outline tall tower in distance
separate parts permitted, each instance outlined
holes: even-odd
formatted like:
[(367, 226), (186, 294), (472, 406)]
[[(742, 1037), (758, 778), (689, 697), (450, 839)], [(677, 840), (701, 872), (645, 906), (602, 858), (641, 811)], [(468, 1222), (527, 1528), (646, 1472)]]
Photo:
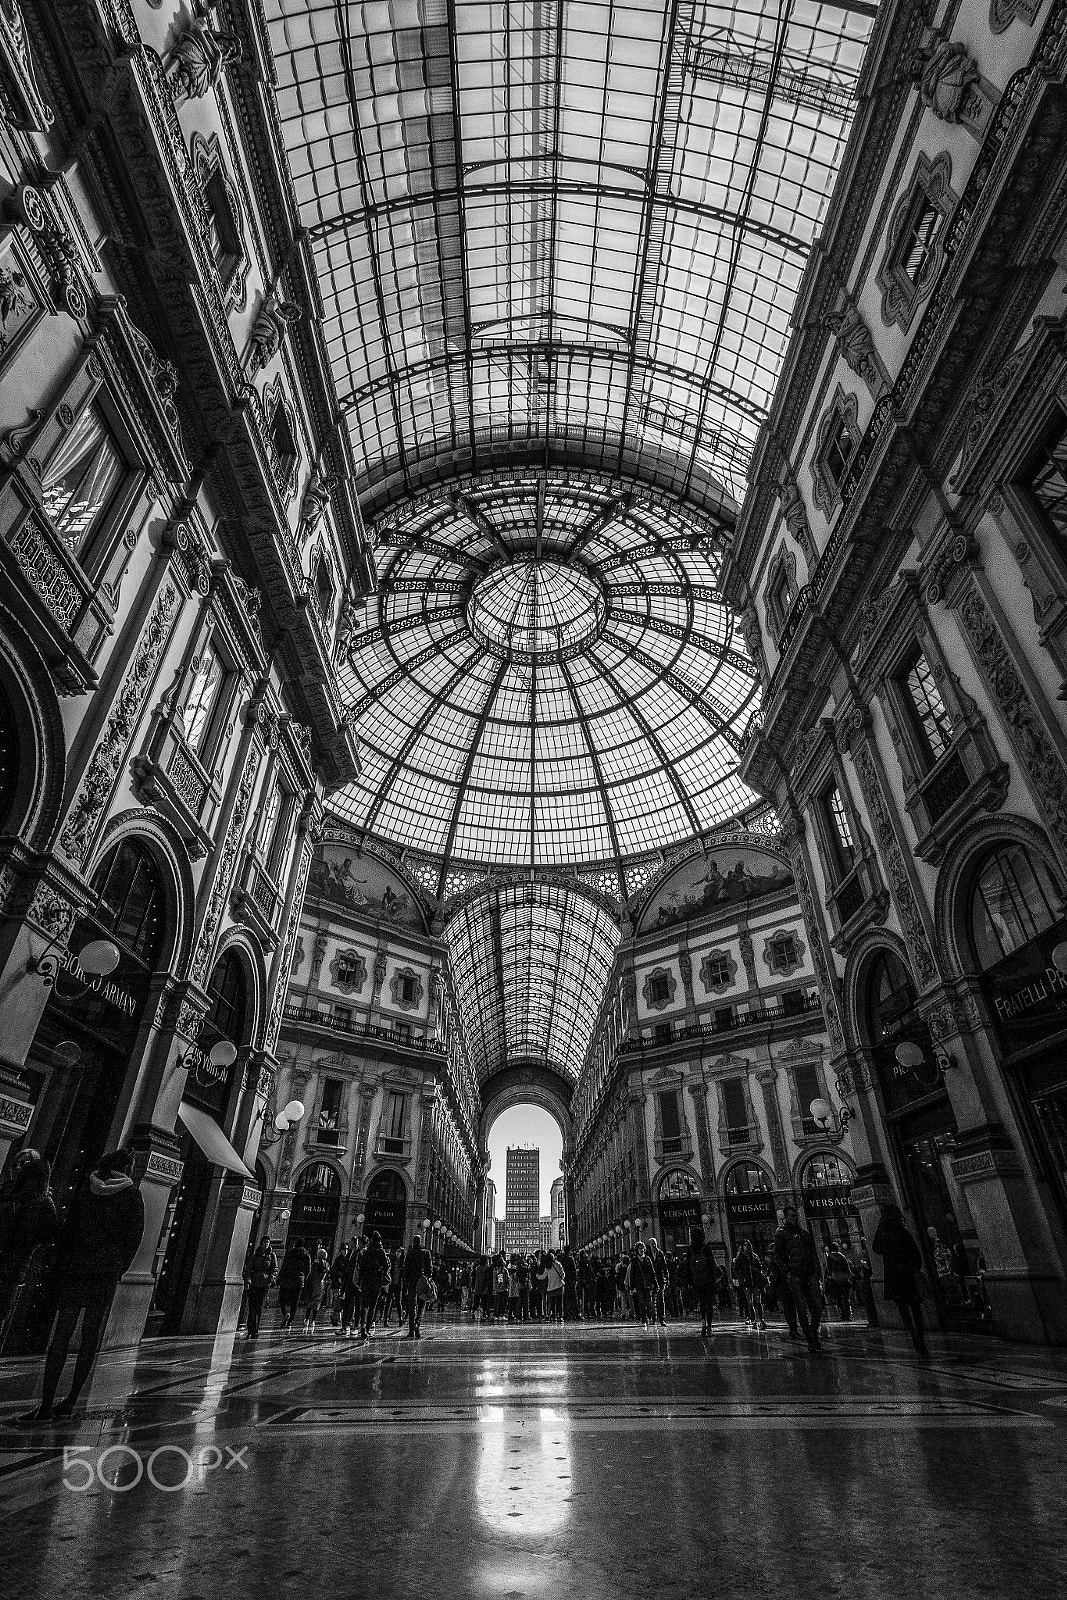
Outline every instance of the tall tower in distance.
[(536, 1252), (540, 1245), (539, 1214), (540, 1181), (539, 1177), (540, 1153), (538, 1148), (508, 1147), (506, 1155), (505, 1211), (505, 1248), (508, 1253)]

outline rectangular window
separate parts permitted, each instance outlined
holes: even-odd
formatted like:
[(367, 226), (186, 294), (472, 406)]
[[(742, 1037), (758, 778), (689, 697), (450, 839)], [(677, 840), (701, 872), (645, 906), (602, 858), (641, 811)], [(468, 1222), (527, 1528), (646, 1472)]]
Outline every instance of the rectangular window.
[(398, 1039), (402, 1043), (410, 1043), (412, 1039), (412, 1028), (410, 1023), (404, 1022), (397, 1022), (394, 1027), (394, 1031)]
[(1067, 557), (1067, 426), (1062, 417), (1038, 453), (1025, 476), (1026, 486), (1044, 514), (1046, 522), (1053, 534), (1061, 555)]
[(336, 1023), (340, 1026), (346, 1028), (351, 1026), (352, 1020), (352, 1007), (338, 1004), (333, 1007), (333, 1016)]
[(823, 449), (822, 464), (826, 478), (834, 490), (838, 489), (849, 467), (855, 447), (855, 441), (851, 430), (844, 416), (838, 414), (834, 419), (826, 436)]
[(399, 999), (406, 1003), (414, 1003), (416, 994), (416, 979), (409, 975), (401, 975), (399, 983)]
[(275, 781), (270, 787), (265, 803), (262, 807), (256, 837), (256, 851), (262, 861), (267, 862), (270, 852), (281, 804), (281, 788)]
[(659, 1004), (668, 1002), (670, 998), (670, 991), (667, 973), (657, 973), (650, 978), (648, 991), (650, 1003)]
[(952, 725), (941, 694), (928, 663), (921, 650), (915, 650), (897, 677), (913, 729), (922, 747), (928, 764), (933, 765), (944, 755), (952, 740)]
[(206, 645), (198, 657), (190, 679), (182, 712), (186, 739), (191, 749), (199, 752), (205, 744), (208, 731), (225, 675), (223, 664), (212, 646)]
[(665, 1150), (670, 1142), (676, 1146), (681, 1142), (681, 1127), (677, 1093), (672, 1091), (660, 1093), (659, 1097), (662, 1137)]
[(717, 1029), (731, 1029), (736, 1023), (735, 1008), (730, 1006), (716, 1008), (714, 1014), (715, 1025)]
[(895, 264), (914, 287), (920, 287), (924, 280), (925, 269), (930, 258), (940, 216), (939, 210), (933, 204), (924, 190), (920, 189), (915, 196), (900, 236)]
[(768, 592), (768, 605), (771, 615), (772, 624), (780, 631), (787, 620), (792, 602), (792, 587), (788, 573), (781, 568), (774, 578)]
[(844, 877), (851, 869), (855, 860), (855, 846), (845, 805), (839, 787), (835, 784), (823, 793), (822, 801), (823, 813), (833, 856), (833, 863), (838, 877)]
[(783, 933), (774, 936), (768, 943), (766, 949), (768, 963), (772, 971), (780, 973), (787, 973), (795, 968), (799, 963), (795, 935)]
[(781, 996), (781, 1005), (785, 1015), (799, 1015), (804, 1013), (807, 1008), (806, 996), (804, 990), (785, 990)]
[(670, 1023), (657, 1023), (654, 1028), (654, 1042), (658, 1045), (670, 1044), (672, 1037), (672, 1029)]
[(404, 1106), (405, 1098), (403, 1094), (392, 1091), (386, 1091), (383, 1112), (383, 1130), (388, 1139), (399, 1140), (403, 1139), (404, 1116)]
[(707, 957), (704, 965), (705, 985), (709, 989), (728, 986), (731, 982), (730, 958), (725, 954), (716, 953)]
[(748, 1109), (743, 1080), (738, 1078), (725, 1080), (720, 1084), (727, 1131), (727, 1142), (730, 1145), (749, 1143), (750, 1133), (748, 1122)]
[(322, 1096), (319, 1117), (319, 1142), (335, 1145), (339, 1142), (339, 1126), (343, 1086), (340, 1080), (327, 1077), (323, 1080)]
[(44, 470), (41, 486), (44, 505), (60, 538), (75, 555), (83, 552), (111, 509), (128, 469), (117, 441), (98, 404), (90, 403), (83, 409), (53, 453)]
[(803, 1132), (805, 1136), (814, 1136), (821, 1131), (810, 1110), (811, 1104), (816, 1100), (822, 1098), (822, 1090), (817, 1069), (811, 1063), (798, 1065), (792, 1069), (796, 1089)]

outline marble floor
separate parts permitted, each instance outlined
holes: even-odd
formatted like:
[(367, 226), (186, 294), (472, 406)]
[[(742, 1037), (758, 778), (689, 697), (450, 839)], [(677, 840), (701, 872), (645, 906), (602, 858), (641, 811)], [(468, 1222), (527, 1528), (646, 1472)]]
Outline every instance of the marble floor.
[(0, 1510), (5, 1514), (0, 1596), (65, 1596), (359, 1600), (572, 1597), (883, 1597), (1043, 1596), (1067, 1595), (1067, 1355), (989, 1341), (932, 1340), (932, 1360), (920, 1364), (900, 1333), (832, 1323), (821, 1362), (774, 1328), (764, 1335), (727, 1322), (705, 1343), (691, 1320), (648, 1332), (628, 1324), (481, 1328), (433, 1319), (417, 1344), (388, 1331), (361, 1345), (333, 1333), (158, 1341), (101, 1357), (83, 1418), (29, 1429), (16, 1421), (36, 1395), (37, 1361), (0, 1360)]

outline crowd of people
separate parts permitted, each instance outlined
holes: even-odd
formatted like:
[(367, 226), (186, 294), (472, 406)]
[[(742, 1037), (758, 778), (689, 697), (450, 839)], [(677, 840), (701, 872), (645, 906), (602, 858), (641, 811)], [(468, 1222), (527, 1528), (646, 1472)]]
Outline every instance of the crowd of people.
[[(828, 1240), (822, 1264), (811, 1232), (801, 1225), (796, 1207), (787, 1204), (771, 1245), (763, 1254), (747, 1239), (727, 1266), (697, 1228), (687, 1248), (666, 1254), (656, 1239), (640, 1240), (626, 1256), (609, 1258), (566, 1244), (555, 1250), (487, 1256), (463, 1262), (435, 1261), (418, 1234), (406, 1249), (386, 1249), (377, 1231), (344, 1244), (331, 1262), (325, 1247), (291, 1240), (280, 1258), (268, 1236), (258, 1242), (245, 1265), (245, 1320), (248, 1339), (258, 1338), (269, 1293), (275, 1286), (283, 1328), (313, 1334), (321, 1321), (358, 1340), (407, 1320), (407, 1338), (420, 1339), (423, 1316), (435, 1305), (483, 1323), (510, 1324), (632, 1320), (647, 1328), (699, 1314), (703, 1338), (711, 1334), (715, 1315), (735, 1312), (755, 1331), (766, 1330), (768, 1315), (780, 1314), (791, 1338), (804, 1339), (813, 1354), (822, 1354), (820, 1334), (829, 1300), (842, 1320), (851, 1320), (855, 1303), (876, 1321), (870, 1260), (864, 1248)], [(71, 1415), (96, 1360), (118, 1282), (129, 1269), (144, 1235), (145, 1212), (130, 1150), (105, 1153), (79, 1186), (67, 1214), (60, 1220), (51, 1191), (49, 1162), (27, 1148), (15, 1155), (0, 1185), (0, 1346), (13, 1317), (32, 1259), (43, 1253), (41, 1278), (53, 1311), (39, 1404), (20, 1421), (38, 1423)], [(885, 1299), (893, 1301), (920, 1357), (927, 1358), (923, 1303), (930, 1295), (921, 1251), (898, 1206), (886, 1203), (871, 1244), (883, 1265)], [(58, 1388), (79, 1323), (78, 1353), (67, 1396), (57, 1401)]]
[[(804, 1340), (812, 1354), (822, 1354), (820, 1334), (830, 1303), (841, 1321), (851, 1321), (856, 1310), (876, 1321), (870, 1259), (865, 1248), (830, 1240), (821, 1263), (811, 1231), (801, 1226), (796, 1208), (788, 1205), (765, 1255), (747, 1238), (726, 1268), (699, 1228), (693, 1230), (689, 1247), (666, 1254), (654, 1236), (620, 1257), (606, 1257), (566, 1244), (555, 1250), (494, 1255), (461, 1262), (433, 1259), (418, 1235), (408, 1249), (386, 1250), (377, 1231), (343, 1245), (332, 1263), (325, 1248), (291, 1240), (281, 1259), (268, 1239), (258, 1244), (246, 1270), (248, 1338), (258, 1338), (266, 1294), (275, 1283), (282, 1328), (313, 1334), (321, 1323), (362, 1340), (390, 1327), (394, 1311), (398, 1328), (408, 1321), (408, 1337), (419, 1338), (427, 1306), (486, 1324), (634, 1321), (646, 1329), (699, 1314), (702, 1338), (711, 1335), (715, 1315), (735, 1314), (753, 1331), (766, 1331), (770, 1315), (779, 1314), (789, 1337)], [(927, 1355), (922, 1318), (921, 1254), (896, 1207), (886, 1206), (873, 1248), (885, 1257), (886, 1278), (918, 1353)]]

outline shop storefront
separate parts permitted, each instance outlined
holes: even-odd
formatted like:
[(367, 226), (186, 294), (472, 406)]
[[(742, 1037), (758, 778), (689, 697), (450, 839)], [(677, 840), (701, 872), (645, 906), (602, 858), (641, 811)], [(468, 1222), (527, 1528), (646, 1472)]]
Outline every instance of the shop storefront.
[(288, 1242), (300, 1239), (311, 1253), (322, 1244), (333, 1259), (334, 1243), (340, 1211), (341, 1189), (340, 1181), (335, 1171), (325, 1163), (319, 1163), (304, 1170), (297, 1181), (288, 1228)]
[(909, 973), (894, 952), (886, 951), (877, 957), (867, 985), (867, 1025), (886, 1121), (935, 1298), (938, 1317), (944, 1325), (967, 1331), (983, 1331), (988, 1321), (977, 1274), (978, 1239), (965, 1194), (956, 1179), (953, 1164), (958, 1130), (933, 1042), (917, 1008), (917, 996)]
[(364, 1231), (368, 1236), (376, 1230), (380, 1233), (383, 1245), (388, 1249), (403, 1247), (407, 1206), (404, 1182), (396, 1172), (382, 1171), (375, 1175), (368, 1188), (364, 1220)]
[[(129, 1100), (128, 1076), (138, 1071), (137, 1049), (149, 984), (159, 958), (165, 930), (165, 896), (158, 870), (149, 850), (138, 841), (126, 841), (107, 857), (93, 880), (98, 902), (92, 915), (78, 919), (66, 950), (48, 956), (47, 963), (53, 970), (51, 993), (22, 1073), (36, 1106), (24, 1144), (41, 1151), (52, 1166), (52, 1189), (61, 1221), (67, 1215), (73, 1198), (102, 1154), (116, 1142), (121, 1109)], [(8, 1355), (40, 1348), (50, 1328), (55, 1308), (37, 1255), (33, 1261), (5, 1346)], [(78, 954), (103, 941), (115, 963), (106, 974), (91, 976), (79, 964)]]
[(1047, 1182), (1067, 1227), (1067, 919), (1055, 914), (1062, 897), (1045, 866), (1021, 845), (997, 849), (980, 864), (969, 895), (970, 937), (985, 999), (1002, 1053), (1002, 1068), (1041, 1177)]
[(765, 1261), (768, 1257), (773, 1243), (778, 1221), (773, 1189), (768, 1175), (753, 1162), (741, 1162), (730, 1169), (725, 1181), (725, 1198), (731, 1261), (745, 1240), (750, 1240), (757, 1254)]
[(847, 1163), (837, 1155), (821, 1154), (809, 1158), (801, 1173), (800, 1188), (804, 1219), (816, 1242), (822, 1267), (825, 1263), (825, 1255), (834, 1243), (841, 1247), (857, 1265), (864, 1241), (858, 1213), (851, 1199), (853, 1173)]
[(689, 1173), (675, 1172), (667, 1175), (662, 1181), (659, 1189), (658, 1204), (659, 1235), (661, 1247), (669, 1256), (688, 1249), (693, 1229), (701, 1227), (701, 1198), (699, 1184)]

